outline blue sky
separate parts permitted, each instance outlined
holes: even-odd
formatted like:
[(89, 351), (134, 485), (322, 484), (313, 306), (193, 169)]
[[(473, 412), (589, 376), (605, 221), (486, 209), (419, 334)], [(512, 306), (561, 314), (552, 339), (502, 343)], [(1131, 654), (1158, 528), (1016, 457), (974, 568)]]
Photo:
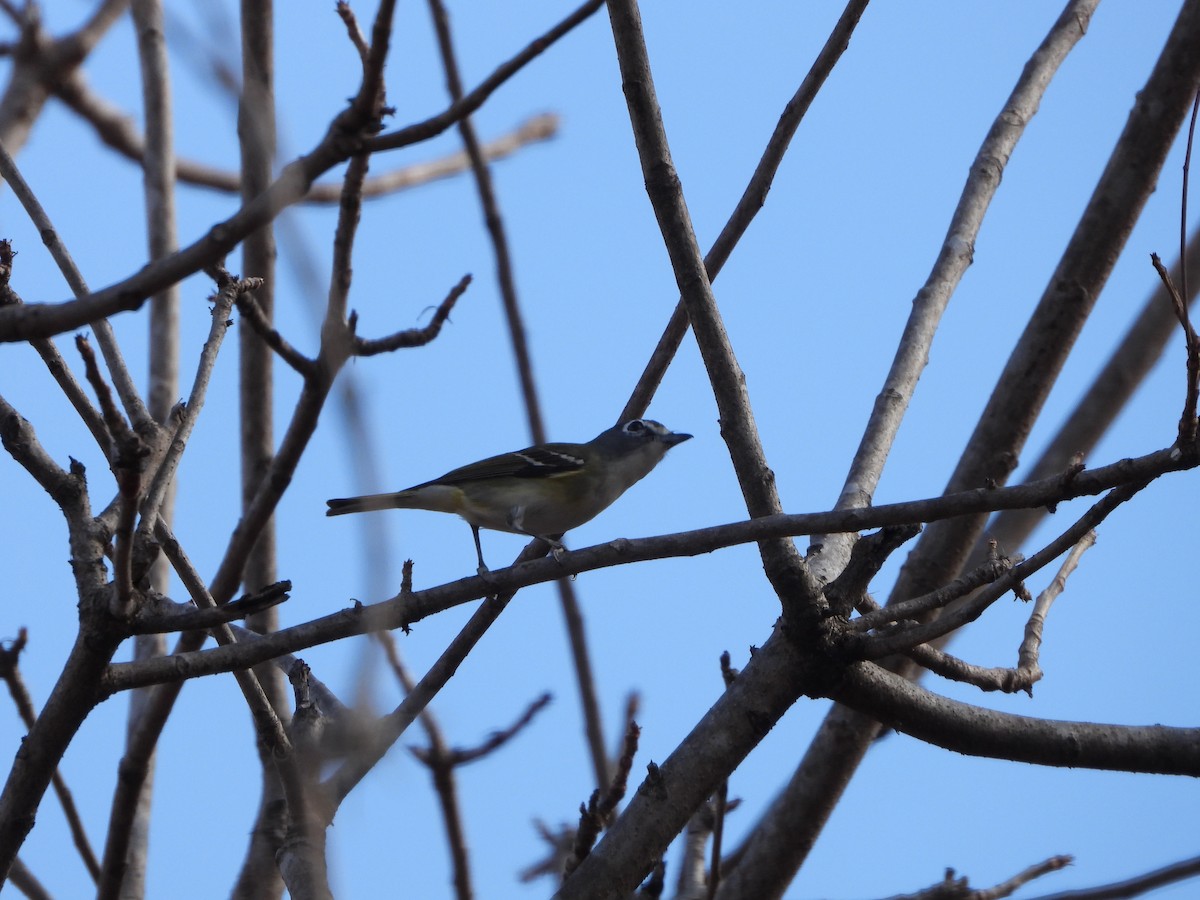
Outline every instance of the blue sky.
[[(714, 287), (788, 512), (832, 506), (915, 294), (930, 270), (974, 154), (1023, 66), (1058, 14), (1057, 4), (928, 2), (870, 6), (847, 52), (801, 126), (765, 206)], [(326, 520), (325, 498), (422, 482), (454, 466), (529, 442), (474, 185), (460, 178), (372, 202), (364, 210), (351, 297), (364, 337), (415, 326), (466, 271), (476, 278), (439, 340), (426, 348), (352, 362), (347, 371), (363, 393), (383, 480), (365, 486), (352, 471), (342, 415), (331, 405), (279, 511), (279, 572), (295, 586), (280, 615), (288, 625), (394, 593), (401, 559), (414, 558), (418, 587), (460, 577), (475, 568), (468, 528), (455, 519), (416, 511)], [(678, 296), (639, 171), (603, 11), (502, 87), (475, 119), (485, 140), (542, 111), (562, 115), (560, 135), (494, 167), (549, 433), (555, 440), (589, 440), (618, 415)], [(1025, 896), (1118, 880), (1195, 853), (1200, 789), (1184, 779), (1049, 769), (963, 757), (893, 734), (871, 751), (788, 897), (860, 898), (921, 889), (951, 867), (985, 887), (1055, 853), (1075, 854), (1077, 864), (1026, 889)], [(939, 493), (1028, 314), (1039, 298), (1177, 13), (1176, 2), (1104, 3), (1056, 78), (1014, 155), (976, 245), (975, 260), (951, 303), (875, 500), (880, 503)], [(1110, 519), (1051, 615), (1035, 697), (1000, 697), (930, 680), (929, 686), (961, 699), (1030, 716), (1137, 724), (1195, 725), (1199, 704), (1187, 670), (1199, 621), (1192, 575), (1197, 479), (1187, 474), (1160, 481)], [(544, 854), (530, 821), (567, 822), (590, 790), (590, 772), (557, 600), (551, 586), (523, 590), (432, 707), (454, 743), (473, 746), (548, 689), (556, 700), (516, 742), (459, 775), (479, 896), (545, 897), (549, 882), (518, 886), (514, 874)], [(735, 204), (778, 117), (841, 11), (840, 3), (644, 4), (647, 39), (669, 139), (701, 245), (708, 248)], [(642, 740), (635, 769), (666, 757), (720, 692), (719, 653), (743, 665), (750, 645), (765, 642), (778, 611), (752, 547), (591, 573), (577, 579), (612, 744), (627, 691), (642, 693)], [(258, 798), (252, 728), (232, 678), (189, 683), (161, 743), (149, 895), (213, 897), (229, 890)], [(53, 102), (17, 159), (93, 288), (119, 280), (145, 263), (139, 173)], [(615, 506), (568, 537), (571, 547), (736, 521), (745, 516), (699, 356), (688, 338), (649, 414), (694, 436)], [(399, 860), (409, 896), (450, 896), (449, 864), (427, 775), (398, 748), (347, 801), (330, 833), (332, 884), (339, 897), (394, 896)], [(18, 466), (0, 459), (0, 492), (18, 516), (0, 516), (0, 637), (31, 629), (22, 668), (37, 703), (47, 697), (74, 634), (75, 605), (60, 514)], [(1176, 257), (1183, 144), (1178, 145), (1025, 450), (1032, 461), (1156, 285), (1148, 254)], [(329, 3), (280, 5), (277, 56), (283, 161), (309, 149), (357, 86), (355, 59)], [(229, 342), (182, 472), (176, 531), (202, 572), (213, 573), (237, 516), (236, 348)], [(0, 392), (33, 422), (50, 453), (87, 464), (96, 507), (112, 495), (100, 455), (29, 348), (0, 344)], [(538, 0), (520, 4), (451, 4), (464, 81), (472, 86), (567, 9)], [(325, 292), (335, 210), (308, 207), (289, 214), (308, 244), (281, 246), (279, 328), (303, 350), (315, 348), (316, 326), (305, 291)], [(802, 700), (731, 778), (730, 792), (744, 801), (727, 824), (736, 844), (790, 773), (828, 704)], [(1089, 461), (1097, 465), (1171, 443), (1184, 391), (1182, 339), (1178, 339)], [(397, 127), (443, 109), (446, 101), (424, 4), (402, 4), (386, 81)], [(101, 845), (126, 710), (119, 697), (91, 715), (63, 762), (94, 841)], [(238, 157), (232, 108), (177, 51), (173, 64), (179, 154), (232, 169)], [(20, 253), (13, 284), (27, 301), (59, 301), (69, 294), (9, 191), (0, 195), (0, 222)], [(64, 853), (62, 815), (48, 799), (22, 857), (59, 897), (86, 894), (84, 870)], [(302, 653), (327, 684), (351, 699), (365, 664), (379, 709), (395, 705), (398, 691), (362, 641)], [(132, 32), (123, 22), (85, 67), (95, 89), (136, 117), (140, 107)], [(1012, 664), (1026, 610), (1005, 599), (953, 646), (973, 663)], [(423, 673), (470, 614), (461, 607), (396, 636), (412, 670)], [(187, 186), (179, 191), (181, 239), (188, 243), (237, 208), (236, 199)], [(183, 284), (184, 372), (189, 373), (208, 323), (208, 283), (194, 277)], [(145, 312), (113, 320), (132, 368), (145, 380)], [(457, 150), (454, 133), (372, 161), (376, 173)], [(364, 529), (382, 529), (396, 565), (391, 573), (364, 570)], [(520, 551), (520, 538), (484, 533), (484, 550), (494, 567)], [(278, 432), (284, 428), (298, 382), (278, 365)], [(0, 708), (0, 740), (12, 750), (22, 730), (12, 709)], [(71, 27), (87, 6), (46, 10), (51, 28)], [(304, 284), (287, 260), (303, 255), (323, 280)], [(1046, 539), (1069, 523), (1067, 505), (1037, 535)], [(176, 11), (194, 29), (205, 18), (190, 6)], [(210, 43), (232, 61), (236, 40)], [(175, 25), (175, 47), (197, 39)], [(874, 585), (885, 598), (894, 565)]]

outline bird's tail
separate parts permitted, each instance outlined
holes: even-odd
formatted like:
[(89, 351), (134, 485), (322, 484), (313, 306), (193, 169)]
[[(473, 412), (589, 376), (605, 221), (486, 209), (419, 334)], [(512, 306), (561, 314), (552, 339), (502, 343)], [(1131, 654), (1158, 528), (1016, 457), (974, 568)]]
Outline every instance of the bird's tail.
[(398, 508), (409, 508), (409, 491), (400, 492), (384, 493), (347, 498), (331, 499), (327, 501), (328, 508), (326, 515), (331, 516), (353, 513)]

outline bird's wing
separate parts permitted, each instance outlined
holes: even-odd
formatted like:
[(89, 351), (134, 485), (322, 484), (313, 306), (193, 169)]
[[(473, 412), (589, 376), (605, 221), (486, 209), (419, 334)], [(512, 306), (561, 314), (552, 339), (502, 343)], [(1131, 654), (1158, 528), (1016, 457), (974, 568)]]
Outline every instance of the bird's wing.
[(577, 470), (585, 464), (577, 445), (565, 444), (548, 444), (485, 459), (454, 470), (426, 484), (443, 484), (448, 485), (504, 477), (532, 478), (547, 477)]

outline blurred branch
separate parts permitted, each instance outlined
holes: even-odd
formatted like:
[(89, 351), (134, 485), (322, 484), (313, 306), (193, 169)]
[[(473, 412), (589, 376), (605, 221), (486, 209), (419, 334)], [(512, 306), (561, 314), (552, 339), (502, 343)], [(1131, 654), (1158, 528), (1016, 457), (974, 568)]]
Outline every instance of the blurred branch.
[(56, 82), (78, 69), (100, 40), (124, 12), (129, 0), (102, 0), (89, 18), (75, 31), (55, 40), (42, 27), (40, 6), (31, 2), (25, 2), (19, 10), (10, 5), (5, 8), (19, 30), (19, 37), (10, 54), (13, 61), (12, 71), (0, 101), (0, 142), (16, 153), (23, 147)]
[[(353, 788), (386, 753), (449, 680), (462, 662), (503, 611), (516, 592), (487, 587), (478, 595), (487, 597), (439, 657), (393, 712), (383, 718), (374, 743), (363, 747), (326, 780), (324, 784), (330, 818)], [(368, 630), (404, 626), (401, 622), (393, 626), (385, 623), (385, 603), (352, 611), (353, 617)], [(518, 558), (518, 563), (545, 555), (544, 544), (535, 540), (529, 544)], [(286, 629), (264, 640), (272, 640), (285, 633)]]
[[(610, 783), (602, 791), (599, 787), (593, 791), (587, 803), (580, 805), (580, 821), (575, 833), (571, 855), (567, 858), (564, 869), (564, 877), (568, 877), (590, 853), (599, 835), (611, 822), (618, 806), (628, 789), (628, 779), (638, 747), (641, 729), (635, 722), (629, 722), (624, 736), (622, 749)], [(651, 761), (649, 768), (653, 771), (654, 765)]]
[[(496, 273), (522, 393), (532, 444), (539, 445), (548, 441), (537, 389), (524, 321), (517, 292), (510, 249), (486, 155), (470, 118), (465, 116), (457, 125), (470, 162), (495, 259)], [(596, 787), (604, 786), (609, 779), (603, 724), (582, 614), (573, 583), (561, 578), (556, 585), (568, 638)], [(464, 91), (452, 39), (448, 14), (442, 0), (428, 0), (434, 24), (450, 97), (455, 103), (462, 100)]]
[[(74, 70), (53, 86), (54, 94), (89, 124), (103, 143), (127, 158), (140, 163), (145, 152), (144, 140), (132, 118), (94, 92), (81, 71)], [(437, 159), (413, 164), (369, 178), (363, 184), (363, 198), (382, 197), (458, 175), (468, 170), (471, 164), (467, 153), (459, 151)], [(530, 117), (510, 131), (482, 145), (482, 150), (487, 160), (498, 161), (513, 155), (524, 147), (556, 137), (560, 124), (558, 116), (547, 113)], [(240, 193), (240, 174), (188, 159), (180, 159), (176, 162), (178, 181), (231, 194)], [(339, 203), (342, 184), (315, 183), (300, 203), (326, 205)]]
[[(178, 225), (175, 202), (176, 174), (173, 125), (172, 84), (164, 29), (162, 0), (132, 0), (131, 16), (137, 39), (142, 104), (146, 123), (146, 147), (143, 155), (142, 182), (148, 258), (154, 261), (178, 250)], [(153, 420), (168, 430), (180, 389), (180, 286), (175, 284), (151, 297), (149, 321), (149, 379), (146, 406)], [(136, 802), (120, 891), (123, 897), (139, 897), (145, 894), (153, 788), (151, 775), (132, 802)], [(147, 596), (162, 595), (169, 590), (170, 568), (165, 558), (146, 540), (140, 546), (144, 556), (154, 552), (144, 579), (148, 590), (141, 595), (135, 615), (144, 608)], [(133, 657), (146, 658), (166, 653), (166, 638), (160, 634), (144, 634), (133, 637)], [(175, 486), (173, 478), (153, 503), (152, 520), (161, 516), (169, 526), (173, 521)], [(150, 694), (136, 691), (129, 697), (128, 731), (135, 729)], [(145, 469), (154, 465), (154, 454), (166, 459), (173, 443), (162, 440), (153, 448)], [(139, 539), (149, 538), (148, 530), (138, 532)]]
[[(438, 764), (452, 767), (456, 767), (472, 763), (492, 754), (514, 738), (533, 721), (534, 717), (549, 704), (552, 698), (549, 693), (543, 693), (528, 705), (519, 718), (508, 728), (492, 732), (486, 740), (474, 747), (453, 749), (443, 747), (442, 759), (435, 759), (436, 749), (432, 751), (415, 746), (409, 748), (413, 755), (428, 766)], [(380, 634), (387, 635), (387, 631)]]
[[(430, 710), (426, 708), (420, 712), (419, 718), (429, 743), (428, 748), (421, 751), (432, 778), (438, 799), (454, 872), (453, 880), (457, 897), (461, 900), (469, 900), (474, 896), (463, 819), (458, 797), (457, 782), (453, 768), (447, 761), (449, 750), (440, 726)], [(379, 631), (374, 635), (382, 647), (393, 671), (406, 694), (414, 690), (415, 684), (401, 660), (391, 633), (387, 631)], [(412, 561), (404, 563), (404, 579), (411, 589)], [(416, 748), (409, 748), (416, 754)]]
[(434, 137), (479, 108), (505, 82), (601, 6), (604, 0), (591, 0), (501, 66), (459, 102), (435, 116), (398, 131), (376, 137), (365, 136), (363, 129), (370, 124), (368, 113), (354, 105), (335, 117), (322, 141), (310, 152), (289, 163), (264, 192), (229, 218), (209, 229), (205, 236), (167, 258), (142, 268), (135, 274), (104, 289), (64, 303), (48, 303), (0, 308), (0, 342), (51, 336), (121, 312), (139, 308), (148, 296), (223, 258), (250, 233), (272, 220), (283, 210), (306, 197), (317, 177), (356, 153), (395, 149)]
[(14, 862), (9, 873), (9, 880), (13, 886), (31, 900), (53, 900), (53, 897), (18, 857)]

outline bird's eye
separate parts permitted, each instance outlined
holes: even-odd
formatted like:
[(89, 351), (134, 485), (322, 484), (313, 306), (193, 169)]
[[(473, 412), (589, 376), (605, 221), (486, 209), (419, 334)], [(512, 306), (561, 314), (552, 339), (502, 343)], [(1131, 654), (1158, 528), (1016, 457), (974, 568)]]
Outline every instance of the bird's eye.
[(646, 426), (643, 420), (635, 419), (627, 423), (624, 428), (625, 433), (632, 435), (640, 435), (646, 431)]

